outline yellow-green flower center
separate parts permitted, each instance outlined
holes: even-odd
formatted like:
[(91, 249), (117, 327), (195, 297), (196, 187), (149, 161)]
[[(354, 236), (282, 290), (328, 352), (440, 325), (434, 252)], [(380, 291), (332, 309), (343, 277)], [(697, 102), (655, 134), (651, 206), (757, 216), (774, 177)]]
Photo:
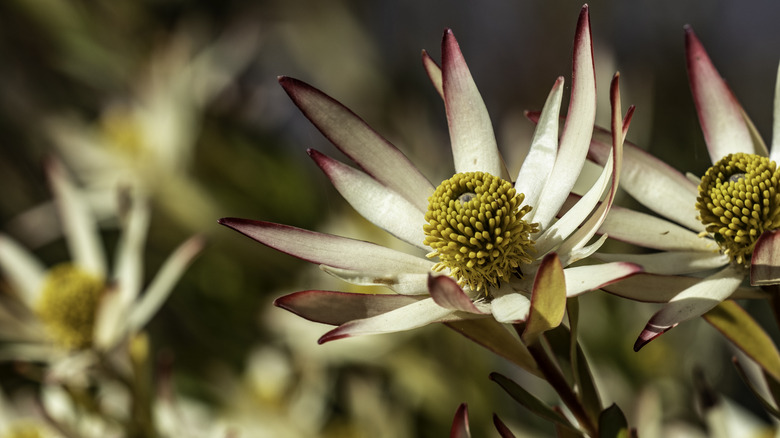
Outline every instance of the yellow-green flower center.
[(728, 154), (707, 171), (698, 188), (699, 193), (696, 206), (699, 212), (701, 221), (719, 244), (723, 253), (728, 255), (738, 264), (748, 265), (757, 240), (764, 231), (780, 228), (780, 174), (775, 163), (766, 157), (744, 153)]
[(41, 438), (44, 436), (41, 427), (29, 420), (21, 420), (14, 422), (8, 426), (5, 432), (2, 436), (2, 438)]
[(538, 231), (538, 224), (528, 224), (522, 217), (531, 210), (530, 206), (519, 207), (524, 198), (524, 194), (517, 194), (511, 183), (489, 174), (481, 172), (458, 173), (441, 183), (430, 198), (424, 229), (426, 236), (424, 243), (433, 250), (427, 257), (438, 257), (439, 261), (433, 268), (438, 271), (449, 268), (451, 274), (462, 287), (467, 285), (473, 290), (486, 290), (490, 286), (498, 286), (500, 280), (507, 280), (513, 274), (521, 275), (520, 266), (532, 262), (533, 258), (529, 254), (535, 242), (529, 236)]
[(38, 315), (46, 326), (54, 340), (66, 348), (77, 349), (88, 347), (92, 342), (96, 310), (102, 293), (105, 287), (104, 282), (99, 278), (71, 264), (61, 264), (51, 269), (46, 277), (41, 295), (36, 310)]
[(129, 108), (117, 107), (107, 111), (102, 115), (99, 126), (103, 139), (102, 143), (115, 148), (119, 151), (132, 157), (136, 157), (142, 154), (145, 148), (144, 141), (138, 121), (133, 116)]

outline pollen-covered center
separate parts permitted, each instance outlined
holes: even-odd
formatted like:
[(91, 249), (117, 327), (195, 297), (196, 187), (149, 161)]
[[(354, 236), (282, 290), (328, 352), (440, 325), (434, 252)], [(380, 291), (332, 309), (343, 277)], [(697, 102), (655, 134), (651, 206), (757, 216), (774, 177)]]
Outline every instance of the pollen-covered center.
[(707, 171), (698, 188), (699, 193), (696, 206), (699, 212), (701, 221), (719, 244), (723, 253), (729, 255), (736, 263), (748, 265), (757, 240), (764, 231), (780, 228), (780, 195), (779, 189), (780, 174), (775, 163), (768, 158), (753, 154), (738, 153), (727, 155)]
[(479, 172), (458, 173), (441, 183), (430, 198), (424, 229), (426, 236), (424, 243), (434, 250), (427, 257), (438, 257), (439, 261), (433, 268), (438, 271), (448, 268), (461, 286), (468, 286), (473, 290), (481, 290), (491, 286), (497, 286), (500, 280), (505, 280), (514, 274), (521, 275), (519, 267), (534, 260), (529, 254), (535, 242), (529, 236), (538, 231), (538, 224), (528, 224), (522, 217), (531, 210), (530, 206), (519, 207), (524, 198), (524, 194), (517, 194), (511, 183), (487, 173)]
[(71, 264), (62, 264), (54, 267), (48, 272), (36, 310), (38, 315), (44, 323), (54, 340), (66, 348), (77, 349), (88, 347), (92, 342), (96, 310), (102, 293), (105, 287), (104, 282), (99, 278)]

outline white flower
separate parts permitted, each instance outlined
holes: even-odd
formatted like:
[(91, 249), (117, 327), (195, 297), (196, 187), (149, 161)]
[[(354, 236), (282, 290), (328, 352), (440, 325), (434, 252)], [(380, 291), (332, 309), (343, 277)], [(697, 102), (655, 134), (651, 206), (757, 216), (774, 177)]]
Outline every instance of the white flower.
[(202, 239), (196, 236), (183, 243), (168, 259), (146, 289), (142, 290), (143, 272), (143, 246), (149, 222), (149, 210), (144, 198), (131, 198), (117, 249), (115, 268), (110, 274), (95, 220), (84, 198), (84, 193), (73, 184), (65, 170), (57, 162), (50, 162), (47, 169), (72, 261), (49, 269), (8, 235), (0, 234), (0, 268), (25, 308), (21, 313), (6, 308), (0, 318), (3, 338), (14, 343), (4, 345), (2, 357), (18, 360), (41, 360), (53, 362), (65, 373), (76, 372), (94, 360), (93, 352), (108, 352), (144, 327), (163, 303), (186, 268), (202, 247)]
[[(135, 83), (127, 84), (128, 95), (112, 97), (94, 121), (61, 114), (50, 115), (42, 121), (42, 126), (65, 163), (73, 170), (89, 197), (91, 206), (100, 217), (115, 215), (111, 204), (118, 186), (131, 184), (146, 196), (162, 200), (157, 204), (179, 222), (192, 229), (201, 229), (208, 225), (207, 217), (215, 217), (216, 206), (201, 185), (189, 172), (205, 108), (233, 82), (236, 75), (251, 62), (259, 41), (257, 30), (246, 26), (230, 28), (205, 47), (199, 47), (194, 34), (199, 31), (185, 26), (174, 33), (155, 50), (141, 70)], [(51, 206), (47, 205), (30, 211), (15, 220), (12, 226), (24, 241), (37, 246), (60, 236)], [(26, 225), (32, 221), (44, 224), (43, 229), (31, 233)]]
[[(748, 277), (752, 286), (780, 284), (780, 233), (780, 173), (775, 165), (780, 155), (780, 73), (778, 77), (775, 105), (775, 126), (771, 154), (725, 82), (718, 73), (692, 29), (686, 27), (686, 53), (690, 83), (699, 118), (713, 165), (701, 180), (693, 181), (659, 160), (631, 145), (626, 145), (621, 187), (642, 204), (668, 220), (614, 206), (600, 230), (614, 238), (659, 251), (651, 254), (636, 255), (620, 254), (598, 254), (599, 258), (609, 261), (621, 260), (641, 264), (647, 272), (606, 288), (616, 294), (641, 301), (668, 302), (647, 324), (633, 347), (637, 350), (651, 340), (682, 322), (702, 315), (729, 297), (741, 298), (766, 296), (759, 288), (741, 285)], [(596, 138), (591, 147), (592, 156), (597, 162), (606, 163), (607, 147)]]
[[(312, 290), (295, 293), (278, 299), (275, 303), (307, 319), (340, 326), (321, 337), (322, 342), (353, 336), (407, 330), (442, 321), (491, 349), (523, 363), (528, 351), (516, 348), (517, 341), (500, 323), (524, 322), (535, 310), (530, 298), (542, 290), (565, 301), (565, 296), (574, 296), (636, 273), (641, 268), (629, 262), (566, 268), (597, 250), (605, 238), (588, 245), (607, 213), (616, 190), (622, 152), (623, 129), (616, 76), (611, 92), (614, 138), (608, 164), (588, 192), (564, 216), (555, 219), (581, 172), (590, 141), (596, 110), (596, 94), (588, 9), (584, 6), (576, 29), (571, 102), (559, 145), (558, 128), (563, 79), (558, 77), (548, 98), (529, 153), (513, 184), (498, 149), (490, 118), (451, 30), (444, 31), (441, 70), (424, 51), (423, 62), (430, 78), (445, 103), (456, 174), (436, 188), (409, 160), (350, 110), (310, 85), (288, 77), (279, 78), (282, 86), (308, 119), (338, 148), (361, 168), (353, 168), (312, 149), (309, 154), (347, 201), (367, 219), (413, 247), (416, 256), (366, 242), (265, 222), (232, 218), (220, 219), (221, 223), (275, 249), (320, 265), (324, 271), (355, 284), (387, 286), (397, 294), (377, 295)], [(558, 325), (564, 313), (561, 306), (545, 324)], [(535, 326), (526, 332), (543, 331), (547, 328)]]

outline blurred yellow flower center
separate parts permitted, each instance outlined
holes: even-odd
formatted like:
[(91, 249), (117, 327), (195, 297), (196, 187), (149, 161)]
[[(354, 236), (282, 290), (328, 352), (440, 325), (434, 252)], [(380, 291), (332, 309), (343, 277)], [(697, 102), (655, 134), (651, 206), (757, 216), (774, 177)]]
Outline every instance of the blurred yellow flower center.
[(141, 155), (145, 148), (138, 121), (132, 117), (132, 113), (129, 109), (121, 108), (111, 108), (102, 115), (99, 126), (103, 139), (103, 143), (133, 157)]
[(699, 193), (696, 206), (699, 212), (701, 221), (719, 244), (723, 253), (728, 255), (738, 264), (748, 265), (757, 240), (764, 231), (780, 228), (780, 193), (779, 189), (780, 174), (775, 163), (768, 158), (753, 154), (737, 153), (727, 155), (706, 172), (698, 188)]
[(37, 313), (46, 326), (53, 338), (65, 348), (76, 349), (88, 347), (92, 341), (96, 309), (105, 286), (101, 279), (71, 264), (60, 264), (50, 270), (45, 280), (43, 289), (37, 307)]
[(426, 235), (424, 243), (434, 250), (427, 257), (438, 257), (439, 261), (433, 269), (439, 271), (449, 268), (451, 274), (462, 287), (467, 285), (473, 290), (480, 290), (498, 286), (500, 280), (506, 280), (513, 274), (521, 275), (520, 266), (532, 262), (532, 257), (527, 253), (533, 249), (534, 242), (529, 235), (538, 231), (538, 224), (528, 224), (522, 217), (531, 210), (530, 206), (519, 207), (524, 198), (524, 194), (517, 194), (511, 183), (489, 174), (481, 172), (458, 173), (441, 183), (430, 198), (424, 229)]
[(17, 421), (8, 426), (5, 432), (2, 436), (2, 438), (40, 438), (44, 437), (41, 427), (30, 421), (21, 420), (23, 421)]

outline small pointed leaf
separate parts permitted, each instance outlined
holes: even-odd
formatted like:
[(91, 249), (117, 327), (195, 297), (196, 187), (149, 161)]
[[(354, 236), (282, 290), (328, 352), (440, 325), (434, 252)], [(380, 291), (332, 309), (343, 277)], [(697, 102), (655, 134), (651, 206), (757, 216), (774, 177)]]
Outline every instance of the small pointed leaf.
[(493, 422), (501, 438), (515, 438), (515, 435), (511, 431), (500, 419), (495, 413), (493, 416)]
[(450, 438), (470, 438), (471, 436), (469, 428), (468, 413), (467, 403), (462, 403), (457, 410), (455, 415), (453, 421), (450, 433)]
[(522, 335), (525, 343), (530, 344), (536, 342), (542, 333), (558, 326), (563, 318), (566, 306), (566, 288), (564, 271), (557, 254), (551, 253), (544, 257), (535, 277), (531, 301), (531, 306), (525, 330)]
[(702, 316), (705, 320), (713, 326), (752, 359), (758, 363), (764, 370), (776, 379), (780, 380), (780, 354), (770, 337), (748, 313), (733, 300), (726, 300)]
[(602, 412), (599, 418), (599, 438), (628, 438), (629, 436), (628, 424), (624, 414), (616, 404), (613, 404)]
[(561, 413), (557, 412), (551, 407), (527, 391), (515, 382), (507, 377), (495, 372), (490, 374), (490, 379), (497, 383), (515, 400), (533, 413), (540, 417), (573, 430), (577, 430)]

